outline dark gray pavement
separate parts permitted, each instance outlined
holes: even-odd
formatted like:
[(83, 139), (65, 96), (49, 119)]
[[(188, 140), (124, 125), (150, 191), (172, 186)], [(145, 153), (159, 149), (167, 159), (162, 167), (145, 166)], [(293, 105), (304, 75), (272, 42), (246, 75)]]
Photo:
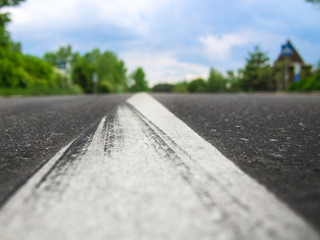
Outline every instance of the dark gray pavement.
[(178, 94), (174, 95), (162, 94), (154, 94), (153, 96), (201, 136), (217, 148), (244, 171), (264, 185), (279, 198), (315, 226), (319, 231), (320, 227), (320, 97), (304, 96), (258, 95), (190, 95)]
[[(182, 95), (154, 94), (153, 96), (206, 140), (216, 147), (244, 171), (265, 186), (298, 213), (320, 230), (320, 97), (314, 96), (244, 95)], [(93, 96), (18, 98), (0, 98), (0, 203), (2, 203), (40, 167), (60, 149), (92, 126), (103, 117), (125, 100), (130, 95), (98, 95)]]
[(58, 151), (93, 125), (114, 108), (130, 96), (128, 95), (97, 95), (93, 96), (48, 97), (16, 98), (0, 98), (0, 201), (0, 205), (22, 184), (41, 166), (48, 160)]

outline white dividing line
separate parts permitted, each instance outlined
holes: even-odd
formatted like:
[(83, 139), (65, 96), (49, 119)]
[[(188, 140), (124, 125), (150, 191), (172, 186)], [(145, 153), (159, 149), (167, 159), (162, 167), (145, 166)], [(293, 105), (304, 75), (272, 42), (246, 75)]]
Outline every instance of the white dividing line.
[(125, 103), (119, 106), (116, 111), (103, 119), (92, 137), (83, 137), (63, 149), (30, 179), (7, 203), (0, 211), (0, 239), (46, 240), (57, 239), (79, 240), (86, 239), (94, 240), (117, 239), (181, 239), (185, 240), (204, 239), (224, 240), (239, 239), (286, 239), (290, 240), (301, 239), (320, 239), (319, 235), (304, 221), (263, 187), (244, 173), (228, 159), (155, 100), (149, 94), (136, 94)]

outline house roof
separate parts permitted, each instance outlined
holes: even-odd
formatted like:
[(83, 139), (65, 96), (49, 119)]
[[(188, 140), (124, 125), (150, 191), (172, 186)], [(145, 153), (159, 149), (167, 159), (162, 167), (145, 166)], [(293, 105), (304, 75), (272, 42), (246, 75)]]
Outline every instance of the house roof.
[(282, 50), (277, 60), (276, 61), (276, 62), (280, 62), (285, 60), (288, 59), (289, 59), (290, 62), (294, 62), (301, 63), (303, 64), (304, 62), (302, 58), (292, 44), (289, 40), (288, 40), (285, 45), (290, 47), (288, 48), (291, 48), (292, 52), (293, 53), (289, 56), (287, 56), (282, 52), (284, 52), (282, 48)]

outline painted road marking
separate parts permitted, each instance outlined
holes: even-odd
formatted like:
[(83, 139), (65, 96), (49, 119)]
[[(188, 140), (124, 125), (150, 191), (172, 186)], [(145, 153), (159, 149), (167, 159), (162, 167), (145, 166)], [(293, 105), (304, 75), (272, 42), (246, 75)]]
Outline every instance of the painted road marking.
[(320, 239), (318, 233), (263, 187), (249, 177), (211, 145), (203, 139), (149, 95), (141, 93), (133, 96), (79, 138), (63, 149), (30, 179), (3, 207), (0, 212), (0, 239), (21, 239), (25, 240), (50, 239), (177, 239), (224, 239)]

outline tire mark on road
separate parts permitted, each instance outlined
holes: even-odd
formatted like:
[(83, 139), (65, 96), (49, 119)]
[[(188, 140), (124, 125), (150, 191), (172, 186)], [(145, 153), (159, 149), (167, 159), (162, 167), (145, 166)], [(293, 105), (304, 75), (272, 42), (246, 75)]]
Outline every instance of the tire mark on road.
[(220, 239), (224, 240), (239, 239), (319, 239), (319, 235), (307, 224), (264, 188), (246, 175), (214, 148), (148, 95), (138, 94), (128, 100), (82, 136), (60, 152), (29, 181), (0, 211), (0, 239), (71, 239), (182, 239), (186, 240), (201, 239)]

